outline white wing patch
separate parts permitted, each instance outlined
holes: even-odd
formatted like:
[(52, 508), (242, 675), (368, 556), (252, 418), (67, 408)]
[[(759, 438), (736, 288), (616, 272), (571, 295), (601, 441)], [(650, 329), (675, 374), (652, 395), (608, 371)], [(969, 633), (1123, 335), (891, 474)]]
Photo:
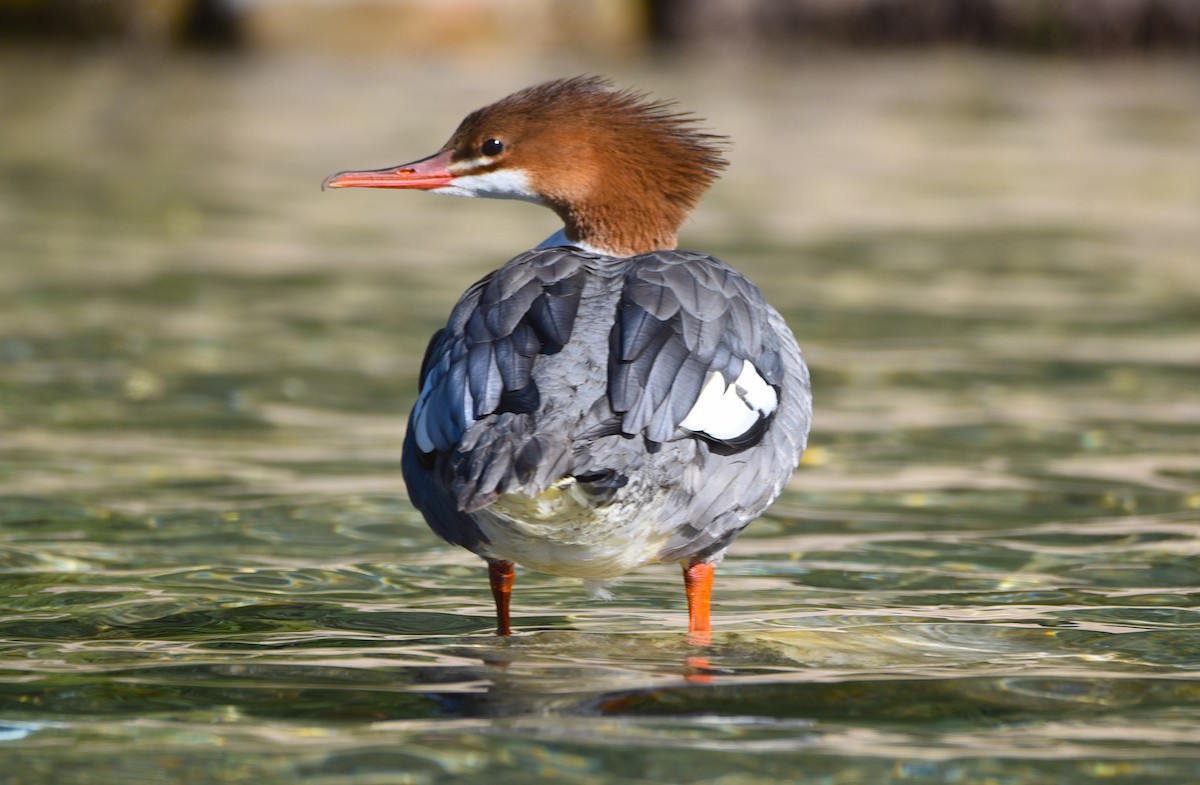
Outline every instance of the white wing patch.
[(776, 391), (761, 377), (753, 363), (747, 360), (738, 378), (731, 384), (726, 385), (723, 375), (719, 372), (710, 373), (694, 405), (680, 424), (681, 428), (697, 433), (703, 433), (717, 440), (733, 440), (745, 434), (762, 418), (774, 412), (778, 403)]

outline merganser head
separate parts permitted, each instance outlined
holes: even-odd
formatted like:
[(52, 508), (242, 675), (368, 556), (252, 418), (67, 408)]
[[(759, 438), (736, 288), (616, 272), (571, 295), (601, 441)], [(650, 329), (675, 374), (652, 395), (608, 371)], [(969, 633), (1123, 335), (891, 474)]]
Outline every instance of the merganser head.
[(325, 180), (325, 188), (362, 187), (418, 189), (447, 195), (519, 199), (549, 206), (563, 219), (566, 238), (579, 246), (622, 257), (675, 247), (678, 229), (701, 195), (727, 164), (720, 151), (726, 138), (698, 131), (695, 116), (672, 111), (672, 103), (652, 100), (642, 93), (617, 90), (604, 78), (585, 76), (547, 82), (518, 92), (468, 115), (443, 148), (433, 155), (408, 164), (379, 170), (341, 172)]

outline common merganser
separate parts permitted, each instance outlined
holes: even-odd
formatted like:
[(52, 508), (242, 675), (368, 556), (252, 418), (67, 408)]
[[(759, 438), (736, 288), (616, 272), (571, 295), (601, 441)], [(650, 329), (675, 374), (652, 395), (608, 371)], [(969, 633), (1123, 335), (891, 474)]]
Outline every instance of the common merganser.
[(518, 255), (468, 289), (428, 346), (403, 446), (402, 469), (409, 496), (436, 534), (481, 556), (488, 566), (499, 635), (511, 635), (509, 604), (516, 563), (543, 572), (580, 578), (595, 596), (609, 596), (604, 584), (640, 566), (661, 561), (682, 563), (692, 636), (709, 640), (713, 572), (734, 537), (777, 498), (803, 453), (811, 421), (810, 377), (792, 332), (755, 286), (737, 270), (706, 254), (674, 250), (682, 221), (726, 164), (719, 148), (726, 138), (696, 130), (697, 118), (640, 93), (614, 89), (606, 79), (587, 76), (552, 81), (527, 88), (468, 115), (437, 154), (397, 167), (334, 174), (323, 187), (403, 188), (459, 196), (523, 200), (550, 207), (565, 226), (537, 247)]

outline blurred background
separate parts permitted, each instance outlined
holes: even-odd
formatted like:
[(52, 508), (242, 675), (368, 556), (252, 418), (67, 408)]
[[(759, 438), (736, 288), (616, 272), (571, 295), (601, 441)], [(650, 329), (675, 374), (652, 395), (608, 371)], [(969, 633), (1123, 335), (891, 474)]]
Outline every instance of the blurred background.
[(758, 52), (764, 46), (793, 50), (797, 46), (909, 47), (964, 45), (1028, 52), (1110, 54), (1155, 51), (1196, 52), (1200, 35), (1200, 12), (1191, 0), (746, 0), (449, 0), (30, 0), (3, 0), (0, 16), (8, 36), (86, 40), (117, 39), (138, 47), (160, 48), (193, 45), (234, 48), (348, 52), (440, 51), (517, 45), (543, 53), (653, 46), (689, 47), (708, 46)]
[[(1133, 323), (1131, 297), (1154, 318), (1138, 329), (1165, 330), (1191, 311), (1196, 288), (1200, 2), (1176, 0), (147, 0), (0, 0), (0, 295), (0, 423), (10, 440), (35, 442), (38, 460), (14, 462), (7, 488), (76, 489), (81, 482), (121, 495), (103, 473), (130, 470), (135, 507), (148, 503), (144, 478), (216, 471), (200, 449), (183, 464), (150, 453), (139, 471), (105, 464), (67, 471), (50, 453), (78, 462), (77, 445), (58, 447), (73, 427), (109, 429), (106, 445), (155, 428), (214, 436), (217, 423), (296, 435), (276, 419), (379, 413), (359, 443), (342, 427), (314, 431), (341, 450), (394, 452), (424, 342), (466, 284), (557, 228), (550, 212), (515, 203), (474, 204), (386, 192), (319, 192), (329, 172), (399, 163), (437, 150), (466, 112), (540, 80), (590, 71), (679, 102), (733, 141), (730, 170), (684, 229), (683, 245), (725, 255), (766, 287), (804, 340), (826, 403), (810, 461), (841, 454), (837, 440), (879, 427), (848, 410), (858, 394), (896, 388), (896, 374), (933, 373), (962, 358), (1059, 356), (1065, 365), (1114, 352), (1093, 322)], [(973, 377), (974, 367), (953, 388), (970, 397), (967, 420), (1014, 401), (1011, 388)], [(1193, 358), (1184, 331), (1135, 353)], [(1117, 392), (1151, 390), (1137, 374), (1107, 370)], [(350, 469), (359, 485), (392, 493), (396, 486), (391, 465), (373, 481)], [(1004, 327), (938, 322), (934, 312), (957, 318), (995, 314)], [(947, 416), (873, 401), (898, 419)], [(874, 354), (899, 342), (932, 355)], [(1085, 322), (1067, 329), (1057, 322), (1073, 309)]]
[[(1200, 780), (1200, 681), (1200, 187), (1200, 1), (1170, 0), (0, 0), (0, 760), (4, 782), (505, 783), (603, 783), (954, 782), (1193, 783)], [(696, 673), (676, 567), (647, 568), (623, 580), (614, 603), (590, 601), (573, 581), (522, 571), (514, 599), (515, 639), (494, 641), (487, 585), (477, 558), (437, 542), (406, 501), (397, 463), (424, 345), (466, 285), (556, 230), (554, 215), (527, 204), (366, 190), (321, 192), (327, 174), (409, 161), (436, 151), (467, 112), (535, 82), (583, 72), (672, 99), (732, 140), (731, 165), (683, 229), (681, 245), (717, 255), (749, 273), (792, 324), (812, 368), (817, 410), (810, 451), (779, 503), (740, 538), (718, 573), (710, 672)]]

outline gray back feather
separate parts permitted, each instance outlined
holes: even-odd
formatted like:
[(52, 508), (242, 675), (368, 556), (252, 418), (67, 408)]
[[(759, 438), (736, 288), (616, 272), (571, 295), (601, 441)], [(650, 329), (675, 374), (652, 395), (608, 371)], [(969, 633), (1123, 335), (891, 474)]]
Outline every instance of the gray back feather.
[[(621, 486), (676, 489), (679, 497), (657, 526), (672, 536), (665, 555), (675, 558), (719, 550), (775, 498), (803, 450), (811, 415), (808, 374), (789, 329), (752, 283), (727, 264), (701, 254), (665, 250), (626, 259), (601, 256), (566, 248), (544, 248), (523, 253), (467, 290), (429, 346), (421, 373), (421, 395), (414, 409), (405, 446), (404, 473), (414, 503), (444, 539), (477, 550), (482, 539), (469, 514), (509, 492), (536, 495), (564, 476), (573, 476), (607, 494)], [(733, 444), (717, 442), (678, 427), (695, 404), (707, 376), (716, 371), (732, 384), (748, 360), (778, 393), (780, 406), (749, 439)], [(413, 432), (418, 426), (433, 449), (422, 449)], [(745, 489), (730, 498), (730, 486)]]

